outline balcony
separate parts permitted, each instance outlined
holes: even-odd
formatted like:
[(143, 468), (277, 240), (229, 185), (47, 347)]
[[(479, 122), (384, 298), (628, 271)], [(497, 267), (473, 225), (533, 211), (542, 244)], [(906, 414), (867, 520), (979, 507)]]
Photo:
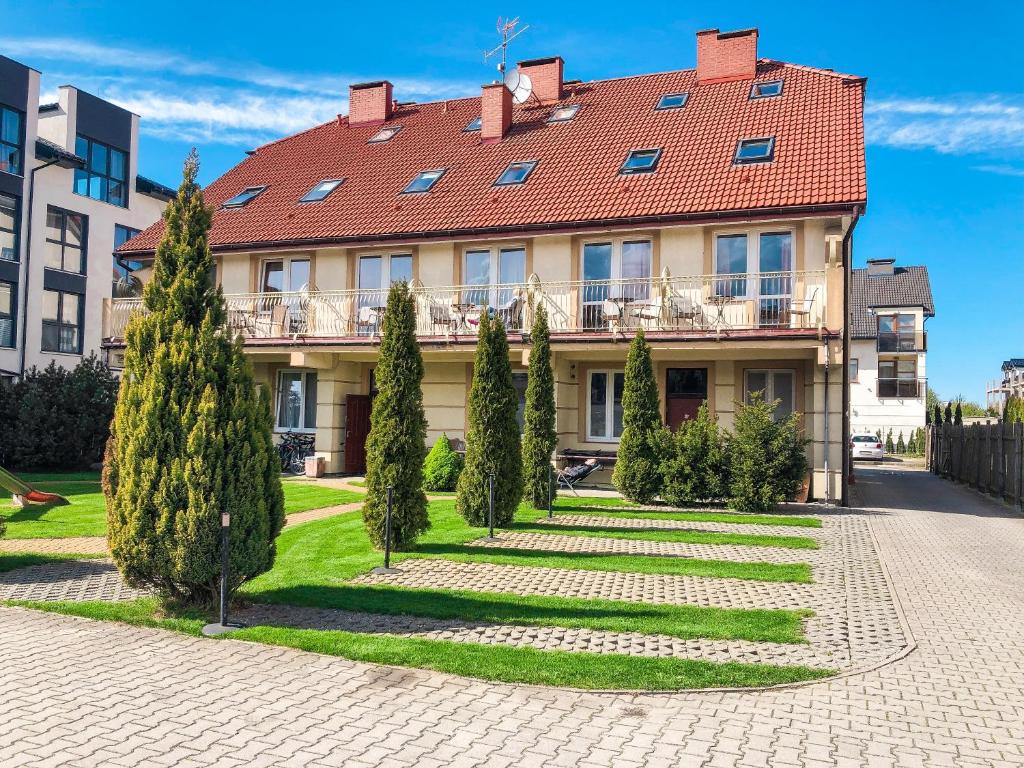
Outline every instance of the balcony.
[[(417, 311), (417, 335), (424, 339), (471, 342), (485, 313), (501, 318), (511, 332), (528, 332), (536, 306), (546, 308), (552, 334), (603, 337), (632, 334), (640, 326), (651, 333), (683, 337), (727, 337), (731, 335), (815, 335), (824, 325), (825, 276), (823, 271), (675, 277), (666, 273), (656, 278), (621, 280), (542, 282), (535, 275), (523, 284), (470, 285), (434, 288), (413, 284)], [(378, 339), (387, 300), (386, 289), (226, 294), (227, 327), (249, 340), (329, 340), (333, 343), (372, 343)], [(110, 299), (104, 315), (104, 340), (111, 346), (122, 342), (129, 317), (143, 310), (141, 298)]]
[(877, 397), (881, 399), (889, 398), (908, 399), (924, 398), (927, 390), (926, 378), (877, 378), (876, 383), (876, 389)]
[(927, 352), (927, 336), (926, 331), (885, 332), (879, 331), (877, 341), (877, 351), (888, 353), (919, 352)]

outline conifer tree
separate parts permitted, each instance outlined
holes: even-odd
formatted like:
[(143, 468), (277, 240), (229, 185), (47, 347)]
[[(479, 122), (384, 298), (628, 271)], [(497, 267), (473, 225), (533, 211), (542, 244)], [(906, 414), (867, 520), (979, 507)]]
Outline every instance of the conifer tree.
[(229, 584), (231, 590), (273, 566), (276, 540), (284, 521), (280, 466), (272, 440), (269, 401), (256, 385), (240, 339), (232, 340), (223, 330), (225, 314), (222, 292), (213, 282), (214, 264), (207, 242), (212, 214), (197, 183), (198, 159), (194, 151), (185, 163), (183, 183), (164, 213), (165, 231), (156, 250), (152, 281), (145, 287), (143, 302), (146, 312), (135, 315), (127, 325), (125, 360), (104, 474), (104, 489), (107, 494), (109, 542), (113, 558), (129, 585), (154, 589), (165, 601), (188, 605), (211, 605), (217, 597), (220, 573), (220, 534), (222, 514), (229, 513), (232, 532)]
[(456, 510), (473, 526), (487, 525), (489, 510), (489, 475), (494, 474), (495, 502), (495, 524), (504, 528), (510, 524), (523, 494), (522, 461), (520, 431), (517, 418), (518, 398), (513, 382), (508, 344), (505, 327), (500, 319), (481, 317), (469, 402), (466, 463), (457, 485)]
[(458, 478), (463, 468), (463, 456), (452, 449), (450, 441), (446, 433), (442, 433), (426, 456), (423, 473), (424, 478), (423, 487), (425, 491), (444, 492), (450, 492), (455, 490)]
[(700, 405), (696, 418), (684, 420), (674, 436), (669, 436), (668, 454), (662, 464), (663, 484), (661, 495), (670, 505), (679, 506), (694, 502), (706, 502), (721, 498), (726, 493), (726, 458), (722, 439), (716, 417), (711, 416), (706, 401)]
[(729, 441), (729, 489), (731, 505), (743, 512), (769, 512), (778, 504), (793, 496), (799, 489), (805, 478), (807, 470), (806, 443), (799, 428), (799, 415), (795, 412), (780, 421), (775, 420), (774, 413), (780, 401), (765, 402), (759, 393), (754, 393), (749, 403), (739, 403), (734, 422), (734, 432)]
[(662, 481), (661, 470), (663, 443), (660, 437), (662, 424), (658, 393), (649, 346), (641, 327), (630, 345), (625, 368), (622, 401), (622, 429), (613, 477), (613, 482), (626, 499), (639, 503), (650, 503), (659, 493)]
[(914, 454), (918, 453), (917, 436), (917, 429), (911, 430), (909, 438), (906, 449), (908, 454)]
[(953, 424), (953, 414), (951, 402), (947, 402), (944, 411), (944, 422), (948, 424)]
[(551, 458), (557, 444), (554, 380), (551, 362), (550, 337), (546, 311), (541, 305), (536, 312), (531, 332), (531, 344), (526, 395), (523, 442), (523, 464), (525, 496), (535, 509), (547, 508), (551, 470)]
[(906, 453), (906, 445), (902, 429), (899, 433), (898, 438), (896, 445), (896, 451), (898, 454), (902, 454)]
[(962, 410), (961, 401), (958, 400), (955, 407), (953, 424), (959, 426), (963, 424), (963, 415)]
[(940, 406), (936, 403), (934, 406), (932, 421), (936, 426), (941, 426), (943, 422)]
[(367, 466), (366, 484), (367, 492), (363, 510), (363, 518), (368, 535), (376, 548), (383, 549), (385, 541), (387, 486), (393, 487), (391, 545), (394, 550), (408, 549), (419, 535), (429, 527), (426, 497), (423, 490), (423, 469), (426, 452), (426, 423), (422, 399), (423, 360), (416, 336), (415, 298), (403, 280), (391, 286), (384, 315), (375, 378), (378, 390), (371, 409), (371, 427), (366, 444)]
[(885, 452), (892, 455), (895, 451), (895, 447), (892, 434), (892, 429), (890, 428), (887, 433), (885, 445)]

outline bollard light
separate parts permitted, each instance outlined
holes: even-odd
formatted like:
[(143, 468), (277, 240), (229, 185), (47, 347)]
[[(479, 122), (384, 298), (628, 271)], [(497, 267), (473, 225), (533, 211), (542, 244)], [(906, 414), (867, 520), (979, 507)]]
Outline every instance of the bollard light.
[(483, 540), (492, 542), (500, 540), (494, 534), (494, 519), (495, 497), (495, 486), (494, 488), (495, 477), (494, 473), (490, 473), (488, 477), (489, 504), (488, 515), (488, 519), (489, 535)]
[(205, 625), (202, 629), (202, 633), (207, 636), (217, 636), (233, 630), (244, 628), (244, 624), (237, 622), (229, 622), (228, 615), (230, 553), (230, 536), (231, 516), (230, 511), (224, 510), (221, 515), (221, 560), (219, 622)]
[(391, 567), (390, 562), (392, 531), (393, 485), (388, 485), (386, 491), (385, 529), (384, 534), (384, 562), (383, 566), (374, 568), (370, 573), (377, 574), (393, 574), (402, 573), (399, 569)]

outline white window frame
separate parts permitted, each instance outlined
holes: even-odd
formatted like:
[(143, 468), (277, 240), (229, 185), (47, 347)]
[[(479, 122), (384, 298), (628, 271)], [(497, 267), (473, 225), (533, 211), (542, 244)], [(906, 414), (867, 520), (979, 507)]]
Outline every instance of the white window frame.
[[(278, 433), (291, 432), (310, 434), (315, 433), (317, 428), (316, 423), (311, 427), (289, 427), (280, 425), (281, 405), (280, 399), (283, 393), (282, 380), (283, 374), (299, 374), (302, 387), (302, 395), (300, 409), (303, 421), (305, 419), (307, 390), (307, 376), (311, 374), (318, 375), (317, 370), (296, 368), (283, 368), (278, 370), (276, 380), (276, 389), (274, 403), (274, 431)], [(314, 421), (316, 418), (316, 413), (314, 409)]]
[[(415, 256), (411, 251), (403, 250), (390, 252), (362, 253), (357, 256), (355, 280), (357, 291), (373, 291), (378, 290), (386, 292), (391, 288), (391, 263), (394, 257), (408, 257), (410, 261), (410, 281), (415, 278)], [(381, 258), (381, 286), (364, 286), (359, 285), (361, 260), (365, 258)]]
[[(499, 292), (503, 286), (525, 286), (528, 280), (527, 267), (527, 259), (529, 250), (525, 242), (510, 242), (490, 245), (482, 245), (478, 247), (467, 246), (463, 248), (461, 258), (462, 280), (466, 292), (483, 290), (483, 286), (471, 286), (468, 282), (468, 269), (467, 258), (470, 253), (489, 252), (488, 282), (486, 283), (488, 295), (488, 302), (490, 306), (497, 307), (505, 302), (499, 302)], [(505, 251), (523, 251), (523, 272), (522, 281), (504, 284), (498, 282), (500, 278), (501, 254)]]
[(849, 363), (849, 380), (852, 382), (859, 382), (859, 358), (850, 358)]
[(282, 277), (283, 293), (293, 292), (301, 290), (302, 286), (291, 286), (292, 262), (303, 261), (307, 262), (309, 279), (306, 285), (311, 289), (313, 280), (313, 260), (312, 255), (297, 255), (291, 256), (273, 256), (262, 259), (260, 263), (259, 278), (257, 292), (262, 294), (269, 293), (265, 291), (267, 266), (272, 263), (281, 263), (283, 272)]
[[(751, 374), (766, 374), (766, 389), (763, 394), (763, 401), (769, 403), (779, 399), (775, 389), (774, 374), (785, 372), (791, 375), (792, 388), (789, 401), (793, 404), (791, 413), (797, 413), (797, 401), (796, 397), (797, 385), (796, 369), (788, 368), (759, 368), (757, 369), (745, 369), (743, 380), (743, 403), (749, 403), (749, 396), (751, 392), (749, 385), (749, 378)], [(776, 413), (776, 419), (787, 418), (790, 414), (781, 414)]]
[[(624, 369), (591, 369), (587, 371), (586, 382), (585, 401), (586, 405), (585, 424), (586, 442), (618, 443), (622, 436), (614, 437), (614, 386), (615, 376), (619, 374), (624, 375)], [(605, 423), (609, 434), (601, 435), (592, 434), (591, 403), (592, 379), (595, 374), (606, 374)]]
[(622, 278), (622, 255), (623, 245), (627, 243), (635, 243), (648, 242), (650, 247), (648, 266), (648, 279), (653, 281), (654, 253), (654, 237), (648, 234), (639, 234), (635, 236), (599, 237), (589, 238), (581, 243), (578, 257), (580, 281), (585, 281), (585, 255), (587, 245), (611, 244), (612, 250), (609, 280), (614, 281), (630, 280), (642, 278)]
[(748, 229), (733, 229), (713, 230), (712, 235), (712, 270), (715, 277), (721, 276), (725, 279), (732, 277), (732, 273), (720, 273), (718, 269), (719, 238), (742, 235), (746, 236), (747, 255), (746, 262), (746, 293), (732, 297), (738, 299), (761, 299), (760, 280), (751, 276), (760, 274), (760, 249), (762, 235), (788, 234), (791, 241), (792, 252), (791, 267), (788, 271), (791, 280), (797, 273), (796, 228), (785, 226), (779, 227), (760, 227)]

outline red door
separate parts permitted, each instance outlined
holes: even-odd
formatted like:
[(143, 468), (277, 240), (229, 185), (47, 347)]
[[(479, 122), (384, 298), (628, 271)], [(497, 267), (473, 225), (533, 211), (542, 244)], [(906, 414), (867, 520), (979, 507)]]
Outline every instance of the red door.
[(369, 395), (359, 395), (349, 394), (346, 399), (346, 420), (347, 424), (344, 450), (345, 454), (344, 471), (350, 474), (363, 474), (366, 470), (366, 442), (370, 427), (371, 399)]
[(707, 368), (669, 368), (666, 374), (666, 423), (674, 432), (684, 420), (695, 418), (700, 406), (707, 398)]

